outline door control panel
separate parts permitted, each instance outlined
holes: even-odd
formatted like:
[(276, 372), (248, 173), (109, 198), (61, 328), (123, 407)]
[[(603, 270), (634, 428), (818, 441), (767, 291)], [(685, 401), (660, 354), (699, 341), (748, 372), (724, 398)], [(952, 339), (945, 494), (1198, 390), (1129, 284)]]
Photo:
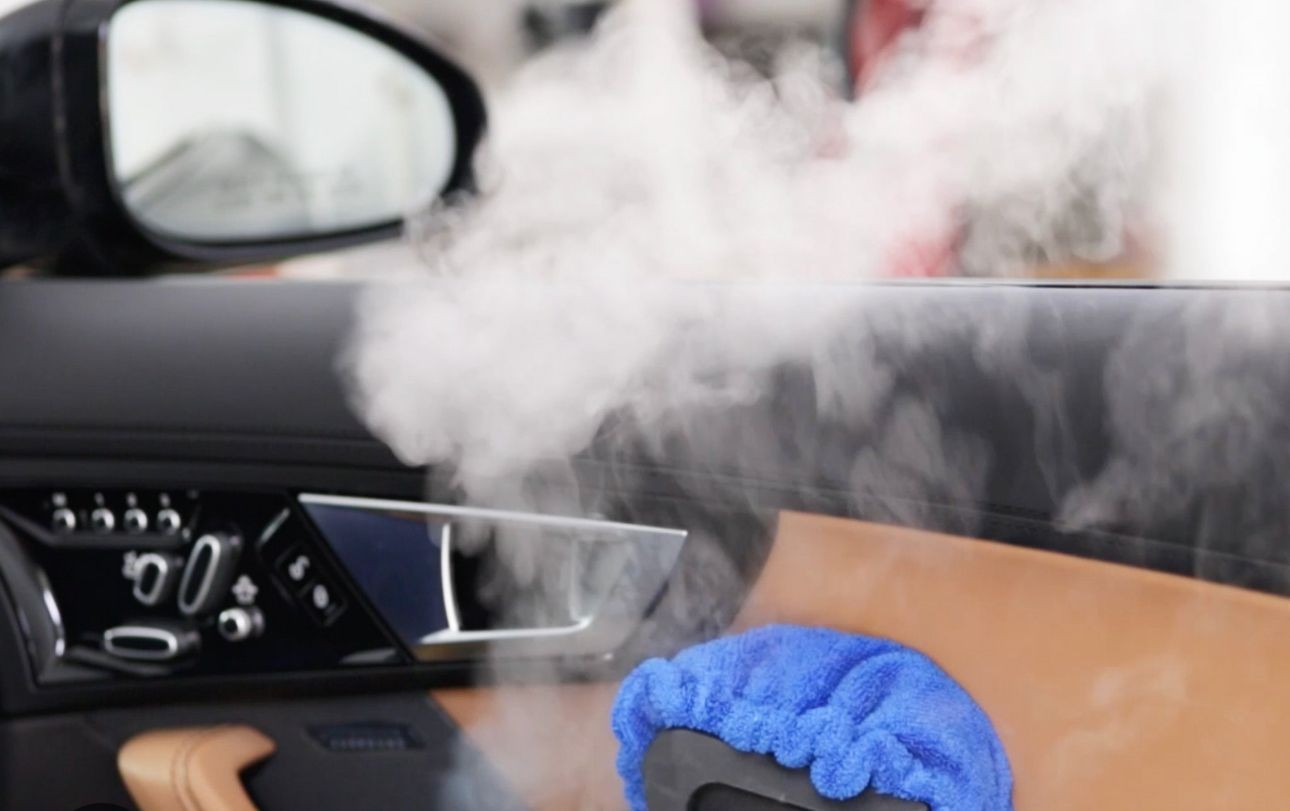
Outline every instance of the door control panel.
[[(368, 666), (420, 666), (431, 668), (480, 661), (528, 663), (537, 657), (607, 663), (632, 636), (665, 590), (689, 534), (685, 530), (652, 524), (288, 491), (177, 490), (49, 487), (0, 491), (0, 577), (25, 633), (36, 682), (43, 685), (101, 679), (156, 678), (323, 671)], [(539, 559), (549, 576), (519, 578), (499, 563), (522, 558)]]
[(37, 681), (45, 683), (85, 680), (303, 671), (411, 661), (406, 650), (359, 598), (345, 571), (337, 564), (291, 493), (183, 490), (52, 488), (0, 491), (0, 574), (31, 636), (53, 641), (32, 648)]

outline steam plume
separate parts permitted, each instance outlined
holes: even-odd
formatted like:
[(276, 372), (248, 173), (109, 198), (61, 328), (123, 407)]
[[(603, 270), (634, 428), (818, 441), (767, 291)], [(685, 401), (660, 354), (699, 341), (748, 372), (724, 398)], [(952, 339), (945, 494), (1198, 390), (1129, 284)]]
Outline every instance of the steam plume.
[(885, 275), (920, 245), (950, 239), (962, 211), (983, 212), (967, 236), (964, 271), (1007, 274), (1035, 257), (1114, 253), (1144, 182), (1153, 137), (1151, 110), (1172, 61), (1172, 48), (1144, 51), (1139, 33), (1162, 17), (1156, 1), (961, 0), (904, 43), (891, 68), (853, 105), (840, 100), (826, 62), (818, 53), (786, 53), (776, 76), (765, 79), (708, 51), (681, 2), (625, 2), (590, 42), (555, 53), (526, 69), (496, 105), (479, 198), (423, 222), (424, 279), (370, 294), (348, 362), (360, 410), (374, 430), (409, 464), (454, 462), (467, 489), (484, 499), (483, 483), (522, 474), (539, 460), (564, 459), (585, 448), (609, 412), (626, 408), (645, 418), (758, 394), (748, 375), (807, 353), (845, 312), (841, 302), (804, 312), (770, 287), (712, 288), (703, 283), (846, 281)]
[[(586, 512), (570, 461), (590, 447), (611, 419), (631, 424), (671, 458), (751, 475), (804, 450), (828, 425), (880, 424), (882, 441), (862, 448), (810, 445), (852, 497), (882, 485), (883, 496), (869, 516), (925, 524), (927, 505), (976, 502), (993, 470), (989, 449), (946, 417), (956, 406), (897, 392), (901, 362), (931, 347), (958, 346), (1021, 390), (1034, 408), (1038, 468), (1073, 529), (1119, 529), (1169, 512), (1180, 482), (1219, 484), (1228, 500), (1241, 477), (1264, 467), (1279, 408), (1247, 369), (1227, 372), (1233, 356), (1285, 347), (1286, 331), (1254, 302), (1250, 318), (1169, 306), (1130, 326), (1106, 373), (1115, 450), (1094, 476), (1081, 475), (1062, 380), (1025, 353), (1031, 314), (1006, 312), (996, 324), (946, 319), (934, 306), (884, 310), (864, 281), (925, 264), (950, 240), (958, 243), (956, 275), (1015, 276), (1036, 262), (1111, 258), (1126, 250), (1126, 234), (1151, 244), (1165, 276), (1208, 277), (1232, 263), (1266, 277), (1279, 269), (1287, 182), (1265, 195), (1260, 171), (1290, 177), (1286, 99), (1251, 78), (1276, 63), (1270, 38), (1287, 29), (1280, 0), (1253, 0), (1215, 29), (1215, 9), (1164, 0), (949, 0), (932, 4), (926, 26), (902, 40), (887, 67), (854, 103), (839, 97), (833, 64), (809, 48), (784, 53), (769, 79), (709, 51), (680, 1), (628, 0), (604, 20), (595, 37), (533, 62), (495, 100), (479, 198), (436, 209), (416, 223), (423, 269), (368, 293), (345, 365), (359, 410), (405, 463), (449, 466), (471, 501), (555, 512)], [(735, 418), (766, 397), (787, 364), (808, 370), (812, 400), (785, 408), (774, 426)], [(1221, 552), (1285, 535), (1252, 519), (1250, 536), (1223, 539), (1221, 526), (1200, 533)], [(690, 593), (720, 592), (720, 576)], [(1165, 358), (1161, 369), (1142, 365), (1147, 356)], [(541, 577), (533, 561), (511, 561)]]

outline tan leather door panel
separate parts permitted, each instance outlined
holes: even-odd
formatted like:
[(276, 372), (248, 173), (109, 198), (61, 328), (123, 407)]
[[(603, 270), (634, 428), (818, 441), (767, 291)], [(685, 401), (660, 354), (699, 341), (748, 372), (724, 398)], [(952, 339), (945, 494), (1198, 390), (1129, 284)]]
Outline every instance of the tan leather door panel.
[[(895, 639), (929, 654), (970, 691), (994, 720), (1015, 767), (1017, 808), (1023, 811), (1189, 810), (1281, 808), (1290, 796), (1290, 770), (1283, 763), (1290, 750), (1290, 600), (1121, 566), (970, 539), (815, 515), (784, 513), (771, 555), (737, 622), (737, 630), (777, 622), (824, 626)], [(436, 693), (440, 701), (533, 806), (543, 811), (622, 808), (608, 719), (613, 687), (497, 688)]]
[(1016, 777), (1016, 805), (1024, 811), (1105, 811), (1109, 809), (1248, 809), (1286, 807), (1290, 793), (1290, 607), (1290, 600), (1131, 568), (991, 543), (833, 518), (789, 513), (781, 516), (775, 547), (739, 622), (745, 627), (772, 622), (817, 624), (894, 639), (928, 653), (966, 687), (992, 717), (1010, 755)]

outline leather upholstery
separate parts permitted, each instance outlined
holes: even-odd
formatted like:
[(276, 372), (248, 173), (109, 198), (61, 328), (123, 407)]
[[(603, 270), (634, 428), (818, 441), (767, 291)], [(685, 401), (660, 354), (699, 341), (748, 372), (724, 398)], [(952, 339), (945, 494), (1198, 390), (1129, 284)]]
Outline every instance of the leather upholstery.
[(815, 515), (784, 513), (780, 519), (775, 545), (739, 622), (745, 627), (774, 622), (821, 625), (898, 640), (928, 654), (972, 694), (993, 720), (1014, 765), (1016, 807), (1022, 811), (1101, 811), (1105, 809), (1246, 809), (1284, 807), (1290, 794), (1290, 771), (1283, 762), (1290, 747), (1290, 599), (1150, 571), (970, 539)]
[(129, 793), (141, 811), (257, 811), (242, 785), (239, 774), (248, 767), (270, 756), (275, 750), (274, 742), (253, 728), (243, 725), (222, 725), (218, 726), (158, 730), (142, 733), (128, 740), (118, 754), (118, 768)]
[[(1290, 770), (1282, 763), (1290, 747), (1290, 600), (1175, 576), (965, 538), (817, 515), (786, 513), (781, 516), (773, 550), (733, 630), (777, 622), (828, 626), (897, 640), (926, 652), (967, 688), (993, 719), (1014, 765), (1018, 811), (1099, 811), (1132, 808), (1165, 811), (1284, 807), (1290, 794)], [(435, 697), (536, 810), (622, 809), (621, 787), (613, 777), (614, 744), (608, 730), (613, 688), (596, 684), (542, 687), (498, 687), (436, 692)]]

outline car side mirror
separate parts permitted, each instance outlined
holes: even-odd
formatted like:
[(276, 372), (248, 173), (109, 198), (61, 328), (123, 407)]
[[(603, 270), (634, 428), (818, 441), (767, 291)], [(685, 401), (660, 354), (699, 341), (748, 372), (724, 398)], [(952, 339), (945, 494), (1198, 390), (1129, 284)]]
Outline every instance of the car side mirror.
[(226, 265), (264, 261), (369, 242), (398, 234), (405, 213), (468, 185), (471, 157), (483, 130), (484, 108), (478, 88), (465, 73), (423, 42), (352, 7), (313, 0), (42, 0), (0, 20), (0, 246), (0, 266), (46, 260), (61, 274), (136, 274), (167, 265)]

